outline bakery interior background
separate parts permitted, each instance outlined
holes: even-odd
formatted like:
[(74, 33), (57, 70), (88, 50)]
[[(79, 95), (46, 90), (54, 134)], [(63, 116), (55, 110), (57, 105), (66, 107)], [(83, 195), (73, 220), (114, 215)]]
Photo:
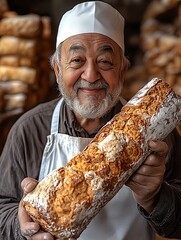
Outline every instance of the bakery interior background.
[[(68, 0), (64, 1), (56, 0), (28, 0), (24, 1), (16, 0), (0, 0), (0, 129), (1, 133), (0, 144), (0, 154), (8, 133), (12, 125), (20, 115), (29, 109), (42, 102), (47, 101), (57, 96), (57, 92), (54, 75), (50, 67), (49, 60), (49, 56), (54, 52), (56, 34), (59, 21), (63, 13), (81, 1), (79, 0)], [(171, 85), (177, 94), (181, 95), (181, 1), (175, 0), (156, 0), (152, 1), (136, 0), (107, 0), (107, 2), (113, 5), (126, 19), (125, 35), (126, 55), (130, 62), (130, 67), (125, 80), (125, 86), (123, 92), (123, 97), (128, 100), (154, 76), (162, 78)]]
[[(1, 134), (0, 141), (0, 155), (8, 133), (11, 127), (19, 116), (29, 109), (42, 102), (50, 100), (58, 95), (56, 88), (55, 79), (49, 64), (49, 56), (53, 53), (55, 46), (55, 38), (59, 20), (63, 13), (81, 1), (75, 0), (30, 0), (23, 1), (19, 0), (0, 0), (0, 130)], [(125, 80), (125, 87), (122, 96), (128, 100), (154, 76), (160, 77), (170, 84), (177, 94), (181, 95), (181, 1), (175, 0), (156, 0), (152, 1), (136, 0), (106, 0), (122, 13), (126, 20), (125, 36), (126, 54), (131, 64)], [(181, 134), (181, 127), (178, 126), (179, 130)], [(163, 238), (156, 237), (160, 240)], [(16, 18), (16, 25), (14, 20)]]

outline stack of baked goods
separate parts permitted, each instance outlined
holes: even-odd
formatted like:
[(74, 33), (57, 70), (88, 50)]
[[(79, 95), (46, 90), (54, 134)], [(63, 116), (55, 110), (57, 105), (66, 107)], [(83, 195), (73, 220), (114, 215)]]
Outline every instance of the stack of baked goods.
[(174, 90), (177, 94), (181, 95), (181, 27), (181, 1), (171, 0), (164, 1), (154, 0), (150, 4), (144, 14), (142, 23), (140, 27), (139, 52), (139, 57), (135, 58), (139, 60), (131, 67), (128, 73), (126, 78), (124, 92), (124, 96), (128, 99), (134, 95), (137, 90), (143, 86), (148, 80), (156, 76), (164, 79)]
[(62, 239), (74, 238), (78, 238), (81, 233), (100, 210), (120, 189), (127, 180), (133, 173), (143, 162), (150, 153), (148, 145), (149, 140), (154, 139), (163, 139), (174, 129), (176, 125), (181, 119), (181, 97), (174, 92), (165, 81), (154, 78), (133, 97), (112, 120), (105, 125), (97, 134), (88, 146), (81, 152), (70, 160), (66, 166), (53, 171), (38, 184), (34, 191), (26, 195), (23, 201), (24, 206), (34, 221), (38, 222), (44, 230)]
[(32, 107), (43, 100), (44, 100), (47, 95), (50, 84), (50, 74), (51, 70), (48, 59), (51, 53), (50, 24), (50, 19), (47, 17), (42, 17), (36, 14), (18, 15), (17, 13), (6, 10), (1, 14), (0, 25), (0, 88), (3, 93), (2, 106), (0, 110), (0, 114), (5, 116), (8, 111), (13, 111), (18, 108), (22, 112)]

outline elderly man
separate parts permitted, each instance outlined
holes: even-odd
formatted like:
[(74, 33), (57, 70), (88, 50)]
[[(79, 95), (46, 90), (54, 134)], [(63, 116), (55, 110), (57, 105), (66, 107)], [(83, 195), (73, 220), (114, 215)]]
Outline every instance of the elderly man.
[[(121, 96), (125, 74), (128, 64), (127, 60), (124, 55), (124, 19), (117, 11), (108, 4), (98, 1), (93, 1), (79, 4), (63, 16), (60, 23), (57, 37), (56, 50), (51, 59), (52, 65), (62, 97), (40, 105), (26, 113), (16, 122), (10, 133), (0, 160), (0, 229), (3, 240), (24, 239), (38, 240), (43, 239), (55, 239), (51, 234), (43, 231), (38, 224), (33, 222), (27, 214), (21, 202), (24, 193), (32, 191), (38, 181), (42, 179), (52, 170), (65, 165), (75, 154), (86, 146), (102, 126), (121, 110), (123, 103)], [(102, 210), (93, 220), (79, 238), (81, 240), (129, 240), (133, 239), (146, 240), (154, 239), (155, 231), (163, 235), (173, 237), (181, 237), (181, 215), (179, 211), (181, 207), (181, 176), (180, 172), (181, 162), (181, 152), (179, 148), (181, 144), (181, 138), (175, 130), (165, 141), (150, 141), (150, 147), (152, 153), (130, 179), (120, 191)]]

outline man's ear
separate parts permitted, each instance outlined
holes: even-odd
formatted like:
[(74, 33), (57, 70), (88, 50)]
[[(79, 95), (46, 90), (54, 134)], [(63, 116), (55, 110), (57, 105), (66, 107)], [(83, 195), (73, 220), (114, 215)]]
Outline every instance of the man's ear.
[(126, 57), (123, 57), (122, 66), (120, 70), (120, 74), (124, 76), (125, 76), (125, 75), (127, 72), (129, 68), (130, 64), (130, 63)]
[(60, 67), (54, 60), (53, 64), (53, 68), (56, 78), (57, 83), (58, 82), (60, 74), (60, 70), (61, 72)]
[(120, 67), (120, 78), (124, 80), (126, 74), (130, 65), (130, 63), (126, 57), (123, 57), (121, 69)]

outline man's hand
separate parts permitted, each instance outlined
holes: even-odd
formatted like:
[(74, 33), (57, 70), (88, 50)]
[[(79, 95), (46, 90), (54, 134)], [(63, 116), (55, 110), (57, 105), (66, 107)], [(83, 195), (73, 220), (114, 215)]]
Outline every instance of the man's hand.
[[(41, 240), (45, 239), (48, 240), (52, 240), (55, 238), (49, 233), (41, 231), (40, 225), (37, 223), (33, 222), (31, 218), (30, 218), (22, 204), (22, 200), (19, 205), (18, 214), (21, 232), (22, 236), (29, 240)], [(26, 178), (22, 181), (21, 185), (25, 195), (30, 192), (35, 188), (38, 183), (35, 179), (30, 178)]]
[[(53, 240), (55, 239), (50, 233), (46, 232), (43, 231), (38, 223), (33, 222), (23, 206), (22, 201), (19, 203), (18, 215), (20, 226), (22, 236), (23, 236), (28, 240)], [(35, 188), (38, 183), (38, 181), (34, 179), (30, 178), (26, 178), (22, 181), (21, 185), (25, 195), (30, 192)], [(68, 240), (77, 240), (75, 239), (71, 238)], [(59, 240), (61, 240), (60, 238)]]
[(140, 167), (130, 178), (126, 184), (133, 192), (133, 195), (137, 203), (141, 205), (146, 211), (147, 213), (151, 213), (154, 208), (156, 205), (157, 200), (159, 196), (159, 191), (163, 180), (166, 167), (165, 166), (165, 159), (168, 153), (168, 147), (166, 143), (162, 141), (150, 141), (149, 146), (152, 151), (152, 154), (148, 156), (144, 163), (140, 166)]

